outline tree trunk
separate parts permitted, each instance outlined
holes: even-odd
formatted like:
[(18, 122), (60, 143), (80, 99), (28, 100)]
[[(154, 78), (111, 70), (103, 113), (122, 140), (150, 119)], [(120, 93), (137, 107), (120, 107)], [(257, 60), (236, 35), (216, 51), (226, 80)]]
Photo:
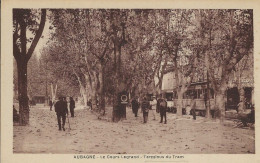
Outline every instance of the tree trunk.
[(104, 72), (105, 72), (103, 63), (101, 63), (101, 72), (99, 73), (100, 89), (99, 94), (100, 96), (99, 109), (102, 115), (106, 114), (105, 113), (105, 102), (104, 87)]
[(226, 91), (225, 87), (221, 87), (218, 92), (217, 90), (216, 93), (216, 97), (215, 95), (216, 99), (216, 106), (217, 110), (214, 112), (218, 113), (219, 111), (220, 121), (222, 122), (224, 121), (225, 113), (225, 100), (226, 102), (225, 97), (226, 99), (225, 93), (225, 89)]
[(211, 118), (210, 113), (210, 91), (208, 87), (206, 91), (208, 92), (204, 94), (206, 95), (203, 96), (207, 96), (203, 98), (206, 98), (205, 101), (206, 116), (207, 119), (210, 119)]
[[(206, 109), (206, 116), (209, 120), (210, 118), (210, 97), (209, 82), (209, 71), (208, 73), (210, 66), (209, 59), (209, 55), (207, 52), (205, 55), (205, 61), (207, 73), (207, 87), (206, 102), (206, 107), (205, 105)], [(211, 42), (212, 40), (211, 38), (212, 30), (210, 26), (209, 35), (209, 46), (211, 50)]]
[(240, 113), (244, 111), (246, 107), (245, 106), (245, 95), (244, 97), (245, 93), (244, 89), (241, 85), (241, 84), (238, 85), (239, 93), (240, 101), (241, 101), (238, 108), (238, 113)]
[(209, 119), (211, 118), (210, 113), (210, 92), (211, 94), (209, 87), (209, 81), (208, 68), (207, 70), (207, 87), (206, 91), (208, 91), (204, 93), (204, 98), (206, 106), (205, 105), (206, 111), (206, 118)]
[(81, 83), (80, 85), (80, 92), (83, 99), (84, 106), (87, 106), (87, 101), (88, 101), (87, 97), (87, 93), (85, 92), (87, 92), (85, 87), (84, 89), (84, 87)]
[(92, 77), (91, 94), (92, 103), (92, 107), (93, 111), (98, 111), (98, 108), (97, 103), (98, 105), (97, 101), (98, 103), (97, 98), (97, 92), (98, 94), (97, 90), (98, 92), (97, 85), (98, 85), (97, 82), (96, 78), (96, 74), (95, 73)]
[(156, 94), (161, 94), (162, 89), (162, 85), (163, 75), (159, 76), (158, 77), (158, 83), (155, 84)]
[(114, 52), (115, 66), (116, 82), (115, 80), (116, 84), (115, 91), (113, 98), (113, 111), (112, 115), (113, 113), (112, 121), (114, 122), (118, 122), (121, 118), (122, 115), (120, 111), (120, 101), (118, 101), (119, 88), (120, 78), (119, 80), (120, 76), (120, 68), (121, 62), (120, 64), (121, 60), (120, 61), (121, 57), (119, 57), (121, 49), (120, 51), (120, 47), (121, 48), (117, 40), (116, 42), (115, 40), (114, 45)]
[[(42, 34), (45, 25), (46, 17), (46, 9), (42, 9), (41, 18), (39, 26), (39, 28), (36, 32), (36, 34), (27, 52), (27, 40), (26, 33), (28, 20), (26, 20), (28, 16), (24, 15), (24, 13), (20, 12), (17, 17), (13, 17), (14, 21), (16, 19), (17, 22), (20, 26), (20, 36), (18, 36), (18, 29), (16, 29), (14, 33), (13, 34), (13, 54), (15, 58), (17, 63), (18, 73), (18, 89), (19, 107), (20, 125), (25, 125), (29, 124), (29, 104), (28, 106), (29, 99), (27, 93), (27, 64), (32, 55), (33, 52)], [(20, 49), (18, 48), (17, 41), (18, 37), (20, 37)], [(16, 28), (18, 28), (18, 24), (17, 26)]]
[(55, 90), (54, 90), (52, 82), (51, 84), (51, 99), (53, 103), (55, 102), (57, 89), (57, 85), (56, 83)]
[(29, 124), (29, 110), (28, 99), (29, 101), (27, 94), (27, 62), (24, 60), (19, 60), (21, 61), (17, 61), (18, 77), (18, 91), (19, 107), (20, 125), (25, 125)]
[[(95, 111), (97, 111), (97, 93), (96, 95), (97, 91), (96, 93), (97, 83), (95, 82), (97, 82), (95, 78), (95, 73), (94, 75), (83, 73), (87, 84), (86, 83), (86, 88), (84, 92), (87, 94), (89, 94), (91, 98), (92, 108)], [(87, 91), (88, 89), (88, 93)]]
[[(87, 100), (88, 95), (87, 97), (87, 89), (88, 91), (87, 87), (88, 88), (86, 84), (86, 88), (84, 87), (82, 83), (80, 78), (74, 69), (73, 70), (73, 71), (76, 76), (79, 83), (81, 97), (83, 98), (84, 107), (88, 106), (87, 105), (88, 99)], [(84, 76), (87, 82), (87, 75), (84, 75)]]
[(98, 110), (97, 103), (97, 96), (95, 92), (93, 92), (91, 96), (92, 109), (93, 111), (97, 111)]
[[(113, 98), (113, 111), (112, 116), (113, 114), (112, 120), (113, 122), (117, 122), (121, 120), (120, 104), (120, 100), (119, 102), (118, 97), (119, 90), (118, 92), (118, 87), (117, 88), (116, 86), (115, 91)], [(119, 84), (118, 83), (118, 78), (116, 82), (117, 84), (116, 83), (117, 87)]]
[(182, 116), (182, 106), (183, 108), (182, 104), (183, 98), (183, 93), (185, 92), (181, 91), (177, 91), (177, 97), (178, 95), (177, 100), (177, 116)]

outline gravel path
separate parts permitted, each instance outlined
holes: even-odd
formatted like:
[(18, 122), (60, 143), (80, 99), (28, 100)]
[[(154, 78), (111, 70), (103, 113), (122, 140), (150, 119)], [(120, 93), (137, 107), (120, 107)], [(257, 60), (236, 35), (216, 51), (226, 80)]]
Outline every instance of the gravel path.
[(113, 154), (173, 154), (197, 154), (220, 153), (224, 154), (245, 153), (255, 153), (255, 141), (254, 130), (250, 129), (233, 128), (234, 124), (230, 120), (223, 125), (214, 120), (205, 121), (207, 120), (199, 116), (195, 122), (191, 116), (184, 116), (180, 118), (173, 114), (167, 113), (168, 123), (166, 124), (159, 123), (159, 114), (157, 114), (157, 120), (153, 120), (152, 115), (149, 113), (148, 124), (142, 124), (142, 116), (140, 112), (138, 117), (134, 117), (129, 107), (127, 110), (127, 119), (116, 123), (109, 122), (104, 120), (100, 120), (87, 109), (75, 109), (75, 118), (70, 118), (71, 131), (68, 128), (68, 123), (66, 123), (66, 131), (58, 131), (56, 116), (54, 111), (50, 111), (46, 108), (41, 108), (33, 107), (30, 113), (30, 126), (14, 126), (13, 130), (14, 144), (13, 149), (14, 153), (56, 153)]

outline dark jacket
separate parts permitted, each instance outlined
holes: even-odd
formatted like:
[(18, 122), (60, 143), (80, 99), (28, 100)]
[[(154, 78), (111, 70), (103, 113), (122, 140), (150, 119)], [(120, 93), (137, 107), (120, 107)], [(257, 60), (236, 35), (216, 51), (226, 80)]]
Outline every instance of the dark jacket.
[(51, 105), (52, 107), (53, 103), (50, 99), (49, 104), (50, 107)]
[(57, 101), (54, 107), (55, 107), (55, 112), (60, 115), (64, 115), (64, 114), (68, 113), (67, 103), (64, 101)]
[(74, 100), (70, 100), (70, 109), (74, 109), (75, 107), (75, 101)]
[(137, 100), (133, 99), (135, 100), (132, 100), (132, 109), (138, 109), (139, 107), (139, 102), (138, 104)]
[(142, 102), (141, 108), (142, 106), (142, 111), (144, 112), (148, 112), (151, 106), (150, 105), (149, 101), (145, 100)]
[(159, 102), (160, 100), (159, 105), (160, 112), (166, 112), (167, 108), (167, 103), (165, 99), (160, 99)]
[(160, 111), (160, 103), (162, 99), (158, 98), (160, 99), (157, 99), (156, 112), (159, 113)]

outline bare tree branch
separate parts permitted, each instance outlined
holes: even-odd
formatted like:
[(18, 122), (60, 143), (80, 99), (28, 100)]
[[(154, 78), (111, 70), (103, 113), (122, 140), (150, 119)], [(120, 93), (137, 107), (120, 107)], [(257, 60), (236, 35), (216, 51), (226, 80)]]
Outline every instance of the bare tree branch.
[(26, 55), (27, 62), (29, 60), (32, 55), (33, 52), (43, 32), (44, 26), (45, 26), (46, 16), (46, 9), (41, 9), (41, 19), (40, 23), (39, 28), (37, 31), (35, 36), (29, 49)]

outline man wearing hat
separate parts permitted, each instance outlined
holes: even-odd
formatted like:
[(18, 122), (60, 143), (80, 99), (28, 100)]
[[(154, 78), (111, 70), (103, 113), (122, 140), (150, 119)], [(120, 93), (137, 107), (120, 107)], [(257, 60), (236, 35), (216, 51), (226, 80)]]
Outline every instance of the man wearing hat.
[[(68, 111), (67, 104), (64, 102), (62, 97), (59, 97), (59, 99), (56, 103), (54, 107), (55, 107), (55, 111), (57, 115), (57, 117), (59, 129), (61, 132), (61, 126), (65, 132), (65, 127), (64, 129), (66, 118), (66, 114), (68, 114)], [(62, 120), (62, 127), (61, 124), (61, 118)]]
[(150, 104), (148, 100), (147, 101), (147, 97), (144, 97), (143, 100), (141, 107), (143, 112), (143, 119), (144, 119), (143, 123), (147, 123), (149, 110), (150, 108)]
[(161, 120), (160, 123), (164, 122), (163, 121), (163, 116), (165, 119), (165, 123), (164, 121), (165, 125), (167, 122), (166, 115), (167, 107), (167, 103), (163, 95), (161, 95), (161, 99), (159, 101), (159, 107)]
[(136, 118), (137, 116), (139, 106), (139, 104), (136, 97), (134, 97), (132, 101), (132, 110), (135, 115)]

